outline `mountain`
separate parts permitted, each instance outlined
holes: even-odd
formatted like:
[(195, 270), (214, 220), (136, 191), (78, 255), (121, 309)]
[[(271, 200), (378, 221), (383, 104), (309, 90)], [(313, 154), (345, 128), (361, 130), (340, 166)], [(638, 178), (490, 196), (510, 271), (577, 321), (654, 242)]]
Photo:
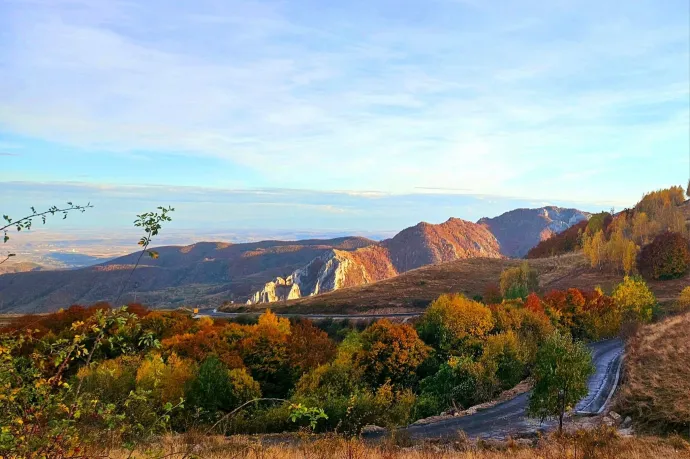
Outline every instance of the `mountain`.
[(306, 297), (349, 287), (371, 284), (425, 266), (473, 257), (494, 258), (523, 255), (540, 241), (590, 215), (577, 210), (548, 207), (539, 209), (520, 209), (474, 223), (454, 218), (440, 224), (419, 223), (380, 243), (360, 237), (348, 237), (324, 240), (273, 241), (239, 244), (204, 242), (182, 247), (170, 246), (157, 248), (159, 259), (144, 257), (133, 275), (129, 276), (139, 256), (138, 252), (97, 265), (73, 270), (48, 270), (0, 275), (0, 312), (50, 311), (76, 303), (89, 304), (100, 301), (114, 301), (124, 284), (124, 294), (119, 302), (139, 301), (153, 308), (171, 308), (182, 306), (216, 307), (228, 302), (241, 303), (261, 303)]
[(374, 282), (390, 278), (419, 267), (466, 258), (484, 257), (489, 258), (501, 258), (498, 241), (485, 227), (456, 218), (452, 218), (447, 221), (436, 225), (423, 222), (402, 231), (392, 238), (377, 244), (348, 252), (334, 249), (316, 258), (303, 267), (296, 270), (286, 278), (277, 278), (252, 295), (248, 301), (249, 304), (264, 303), (294, 299)]
[[(288, 274), (332, 249), (346, 251), (373, 245), (375, 241), (358, 237), (345, 237), (326, 240), (274, 241), (240, 244), (204, 242), (182, 247), (170, 246), (157, 248), (159, 259), (144, 257), (126, 286), (121, 302), (140, 301), (151, 307), (175, 307), (186, 304), (201, 305), (220, 305), (225, 301), (244, 300), (271, 279)], [(0, 312), (50, 311), (76, 303), (89, 304), (100, 301), (114, 301), (140, 255), (136, 252), (102, 264), (80, 269), (0, 274)]]
[(575, 209), (563, 208), (552, 206), (533, 209), (518, 209), (507, 212), (495, 218), (482, 218), (477, 223), (487, 228), (499, 241), (501, 253), (509, 257), (522, 258), (541, 241), (548, 239), (552, 236), (561, 232), (582, 221), (590, 218), (591, 214)]

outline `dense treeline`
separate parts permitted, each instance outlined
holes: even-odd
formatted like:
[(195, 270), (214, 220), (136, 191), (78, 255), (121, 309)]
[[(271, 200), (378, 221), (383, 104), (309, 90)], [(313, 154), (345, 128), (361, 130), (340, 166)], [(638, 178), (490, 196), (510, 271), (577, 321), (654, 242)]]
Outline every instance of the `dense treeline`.
[(690, 268), (690, 233), (681, 207), (685, 198), (683, 189), (679, 186), (647, 193), (633, 209), (627, 209), (614, 215), (606, 212), (593, 215), (588, 222), (582, 222), (555, 236), (539, 244), (528, 253), (527, 258), (539, 258), (563, 254), (581, 249), (592, 267), (610, 269), (627, 274), (640, 272), (649, 278), (664, 279), (683, 276)]
[[(196, 430), (230, 433), (277, 432), (310, 425), (319, 430), (355, 433), (368, 424), (395, 426), (451, 409), (461, 409), (492, 399), (530, 374), (539, 348), (556, 330), (579, 339), (595, 340), (616, 335), (625, 319), (648, 321), (656, 301), (642, 280), (628, 277), (610, 296), (599, 290), (586, 292), (575, 289), (522, 296), (522, 287), (535, 284), (529, 266), (521, 266), (501, 280), (505, 291), (515, 298), (489, 305), (456, 294), (438, 297), (415, 324), (397, 324), (384, 319), (372, 323), (362, 330), (347, 327), (329, 334), (308, 321), (291, 322), (268, 311), (255, 323), (241, 324), (207, 318), (195, 319), (183, 312), (149, 311), (137, 304), (125, 309), (112, 309), (103, 304), (87, 308), (75, 306), (50, 315), (21, 317), (0, 331), (0, 420), (4, 426), (0, 440), (0, 450), (31, 444), (70, 450), (81, 440), (133, 444), (167, 430), (181, 431)], [(233, 412), (246, 402), (258, 399), (241, 410)]]

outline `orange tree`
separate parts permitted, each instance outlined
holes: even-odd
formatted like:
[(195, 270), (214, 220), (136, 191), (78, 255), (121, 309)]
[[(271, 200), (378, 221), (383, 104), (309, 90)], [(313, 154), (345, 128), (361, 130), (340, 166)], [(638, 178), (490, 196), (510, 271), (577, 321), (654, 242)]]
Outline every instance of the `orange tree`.
[(361, 334), (361, 349), (356, 353), (355, 358), (356, 365), (361, 368), (365, 380), (372, 387), (377, 387), (389, 382), (398, 387), (410, 387), (415, 384), (417, 378), (416, 371), (429, 354), (430, 348), (424, 344), (413, 327), (406, 324), (394, 324), (386, 319), (375, 322)]

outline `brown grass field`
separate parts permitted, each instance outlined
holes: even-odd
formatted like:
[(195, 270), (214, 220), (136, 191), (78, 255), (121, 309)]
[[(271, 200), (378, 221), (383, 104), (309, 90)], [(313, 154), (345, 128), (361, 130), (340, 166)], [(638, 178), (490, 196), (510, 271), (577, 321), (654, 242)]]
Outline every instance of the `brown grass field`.
[(563, 459), (603, 459), (690, 458), (690, 443), (678, 436), (663, 439), (654, 437), (639, 438), (635, 437), (619, 437), (614, 430), (600, 429), (592, 431), (581, 431), (569, 436), (544, 438), (536, 441), (536, 446), (527, 446), (518, 441), (498, 444), (494, 443), (471, 443), (461, 436), (454, 442), (442, 444), (429, 443), (414, 445), (404, 445), (399, 442), (388, 441), (381, 444), (368, 444), (356, 439), (348, 440), (336, 437), (321, 437), (317, 439), (269, 445), (247, 437), (235, 437), (228, 439), (216, 437), (197, 438), (168, 437), (160, 444), (146, 452), (136, 452), (132, 455), (128, 452), (116, 452), (107, 456), (114, 459), (135, 458), (156, 458), (171, 457), (217, 459), (245, 458), (250, 459), (469, 459)]
[(631, 416), (640, 427), (655, 431), (678, 431), (690, 436), (690, 311), (681, 315), (669, 317), (660, 322), (643, 327), (629, 343), (626, 354), (626, 375), (617, 400), (620, 411)]
[[(398, 312), (419, 310), (424, 308), (433, 300), (444, 293), (459, 292), (470, 297), (483, 294), (488, 284), (498, 283), (502, 269), (519, 265), (524, 260), (474, 258), (427, 266), (410, 271), (393, 278), (365, 285), (343, 289), (312, 297), (271, 304), (271, 309), (283, 312), (322, 312), (343, 313), (372, 311), (383, 312)], [(588, 290), (601, 286), (607, 293), (624, 278), (622, 274), (590, 268), (581, 252), (556, 257), (530, 260), (529, 264), (540, 272), (541, 291), (546, 292), (553, 289), (565, 289), (573, 287)], [(676, 299), (683, 287), (690, 285), (690, 274), (681, 279), (669, 281), (652, 281), (648, 283), (661, 303), (669, 303)], [(264, 303), (240, 308), (257, 310), (267, 308)]]

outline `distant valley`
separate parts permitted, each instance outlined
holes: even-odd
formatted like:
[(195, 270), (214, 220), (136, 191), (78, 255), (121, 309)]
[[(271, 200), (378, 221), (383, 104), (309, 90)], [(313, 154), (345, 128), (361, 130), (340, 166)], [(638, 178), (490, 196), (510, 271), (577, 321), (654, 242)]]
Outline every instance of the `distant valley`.
[[(589, 217), (588, 213), (572, 209), (545, 207), (537, 209), (518, 209), (494, 218), (485, 218), (476, 223), (454, 218), (439, 224), (420, 223), (380, 242), (361, 237), (344, 237), (332, 239), (311, 239), (295, 241), (265, 241), (248, 243), (202, 242), (186, 246), (166, 246), (155, 249), (161, 254), (158, 259), (145, 258), (125, 287), (124, 302), (138, 301), (155, 308), (172, 308), (182, 306), (218, 306), (228, 303), (266, 303), (310, 296), (388, 279), (416, 268), (460, 259), (520, 257), (539, 242)], [(134, 253), (93, 266), (67, 271), (37, 271), (0, 274), (0, 312), (50, 311), (71, 304), (89, 304), (99, 301), (113, 301), (129, 274), (139, 254)]]

